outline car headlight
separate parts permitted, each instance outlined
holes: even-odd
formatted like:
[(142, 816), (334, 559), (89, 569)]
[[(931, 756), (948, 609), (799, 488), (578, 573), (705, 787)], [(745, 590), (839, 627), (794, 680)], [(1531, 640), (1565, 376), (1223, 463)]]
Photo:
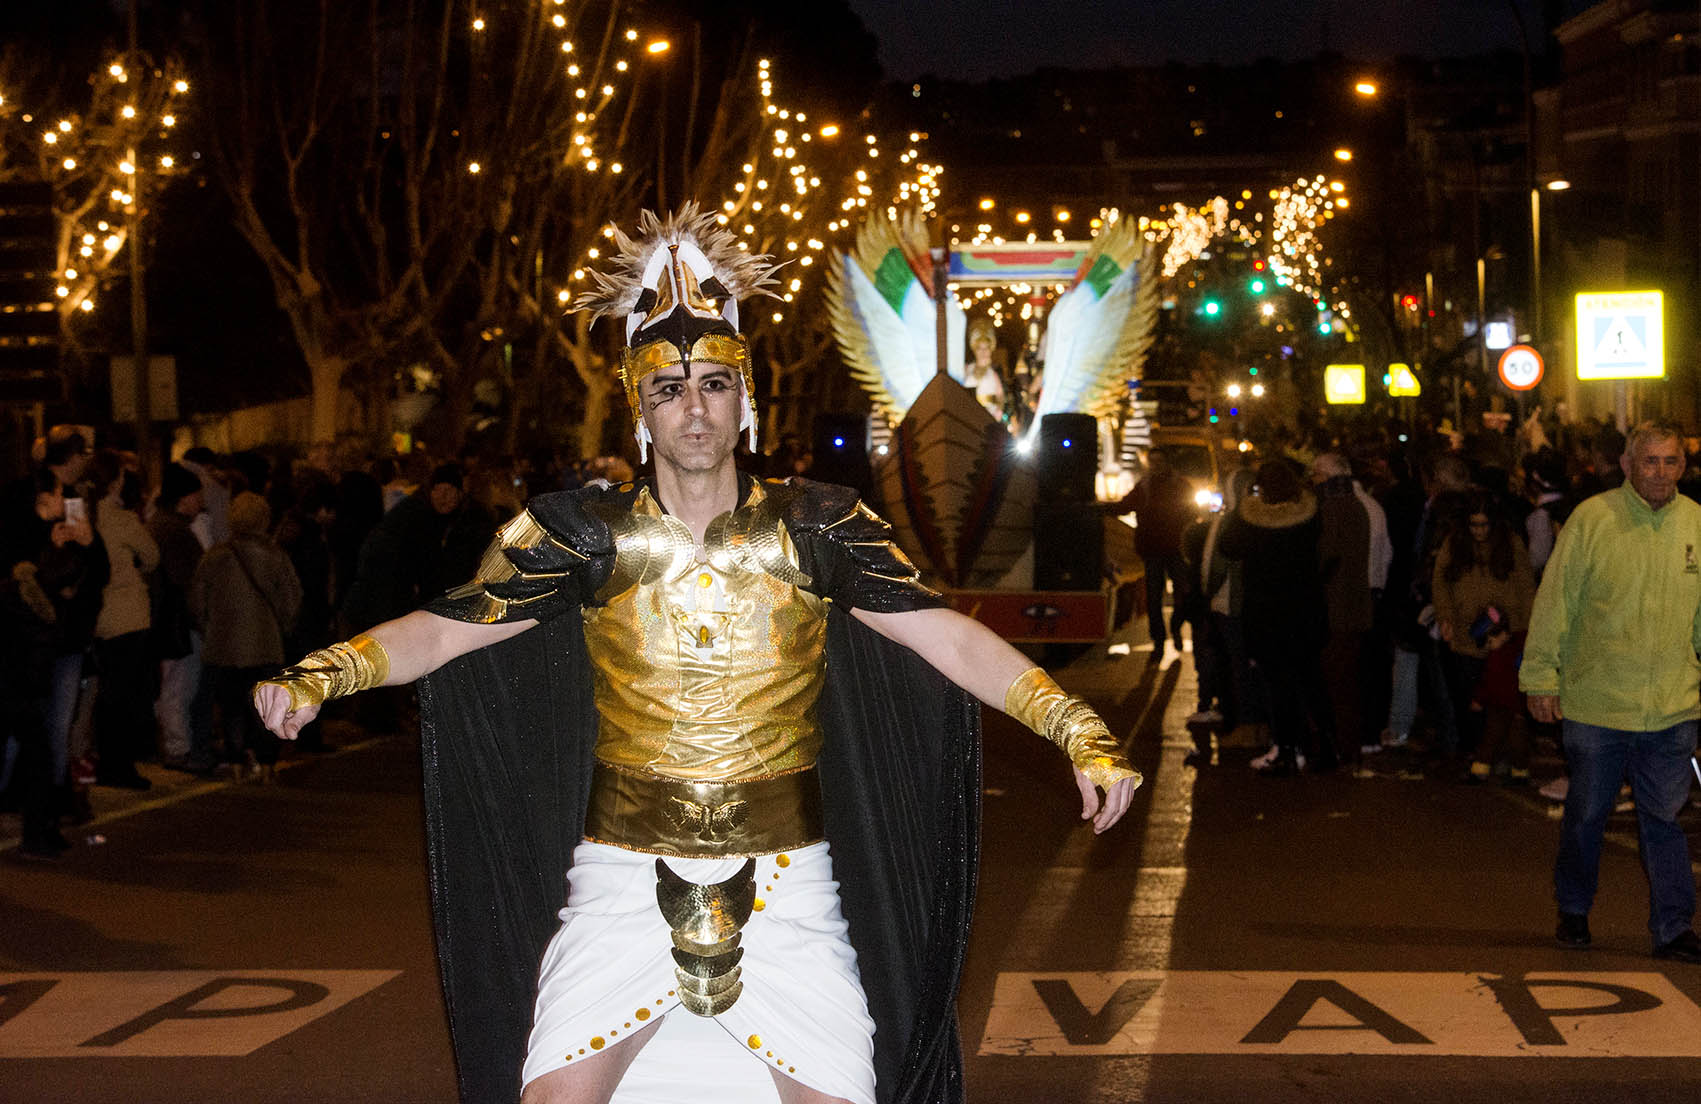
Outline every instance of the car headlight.
[(1210, 507), (1213, 493), (1208, 489), (1202, 488), (1197, 490), (1194, 496), (1194, 500), (1197, 505), (1201, 507)]

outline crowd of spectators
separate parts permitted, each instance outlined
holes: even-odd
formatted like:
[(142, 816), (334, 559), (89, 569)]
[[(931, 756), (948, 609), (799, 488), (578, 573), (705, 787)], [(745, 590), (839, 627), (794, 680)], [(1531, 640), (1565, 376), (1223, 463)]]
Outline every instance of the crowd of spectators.
[[(298, 457), (252, 451), (225, 456), (193, 447), (151, 480), (135, 454), (93, 447), (87, 428), (59, 425), (38, 442), (32, 468), (0, 489), (0, 808), (22, 814), (21, 857), (51, 861), (70, 846), (63, 829), (91, 818), (90, 786), (145, 790), (153, 784), (138, 762), (203, 776), (221, 774), (264, 784), (272, 780), (280, 748), (248, 707), (249, 688), (261, 673), (380, 621), (400, 615), (471, 576), (496, 526), (533, 494), (632, 474), (618, 458), (563, 464), (550, 455), (493, 461), (473, 455), (443, 463), (420, 451), (400, 458), (339, 455), (327, 444)], [(367, 727), (395, 726), (408, 701), (381, 694), (352, 704)], [(302, 751), (324, 748), (318, 722), (302, 733)]]
[[(1558, 742), (1556, 729), (1531, 722), (1517, 686), (1518, 662), (1543, 568), (1572, 509), (1589, 496), (1621, 485), (1624, 436), (1609, 424), (1582, 423), (1555, 432), (1556, 445), (1540, 432), (1472, 437), (1418, 431), (1399, 424), (1274, 443), (1251, 462), (1223, 473), (1221, 511), (1202, 513), (1192, 506), (1197, 488), (1174, 475), (1160, 454), (1124, 505), (1134, 506), (1148, 569), (1148, 615), (1155, 659), (1181, 649), (1183, 625), (1191, 634), (1199, 688), (1198, 708), (1189, 720), (1199, 733), (1250, 726), (1270, 743), (1252, 767), (1272, 775), (1368, 768), (1370, 758), (1398, 748), (1402, 770), (1439, 770), (1472, 782), (1530, 783), (1533, 734)], [(1682, 492), (1701, 499), (1701, 457), (1693, 455)], [(1161, 607), (1166, 579), (1173, 585), (1174, 613), (1166, 625)], [(1562, 776), (1543, 792), (1562, 800), (1566, 785)], [(1190, 512), (1191, 525), (1176, 524), (1175, 515)]]
[[(52, 858), (68, 846), (60, 826), (89, 818), (88, 787), (148, 788), (137, 763), (269, 782), (279, 753), (276, 740), (254, 723), (246, 692), (260, 672), (411, 609), (471, 576), (494, 528), (534, 494), (633, 475), (620, 458), (563, 463), (548, 454), (510, 459), (357, 456), (319, 445), (300, 457), (189, 449), (151, 484), (136, 455), (91, 448), (87, 430), (62, 426), (40, 441), (32, 470), (0, 491), (0, 721), (0, 807), (23, 814), (25, 857)], [(1517, 687), (1518, 661), (1537, 583), (1570, 511), (1587, 496), (1619, 485), (1624, 438), (1608, 424), (1569, 426), (1559, 447), (1525, 437), (1463, 438), (1391, 426), (1270, 444), (1255, 462), (1224, 473), (1222, 509), (1200, 515), (1192, 483), (1167, 465), (1160, 450), (1124, 505), (1138, 513), (1137, 544), (1148, 566), (1148, 625), (1159, 659), (1191, 633), (1200, 697), (1191, 725), (1225, 732), (1250, 724), (1270, 741), (1254, 768), (1275, 775), (1353, 768), (1390, 749), (1418, 751), (1473, 781), (1529, 782), (1533, 734), (1552, 730), (1530, 720)], [(395, 728), (408, 696), (377, 691), (347, 704), (368, 728)], [(831, 477), (795, 442), (757, 463), (759, 474)], [(305, 752), (324, 747), (317, 722), (298, 741)], [(1701, 463), (1693, 463), (1683, 491), (1701, 497)], [(1163, 596), (1172, 586), (1175, 607), (1166, 621)]]

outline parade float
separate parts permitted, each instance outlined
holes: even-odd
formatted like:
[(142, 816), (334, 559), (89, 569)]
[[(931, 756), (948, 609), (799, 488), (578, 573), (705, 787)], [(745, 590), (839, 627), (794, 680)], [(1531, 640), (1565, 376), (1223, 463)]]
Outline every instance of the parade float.
[[(1103, 639), (1119, 614), (1126, 618), (1139, 569), (1127, 527), (1113, 520), (1107, 542), (1097, 492), (1127, 488), (1115, 443), (1152, 336), (1158, 308), (1156, 258), (1146, 237), (1129, 221), (1111, 219), (1091, 241), (933, 247), (924, 218), (913, 210), (872, 213), (829, 271), (828, 304), (841, 356), (873, 405), (875, 494), (898, 542), (951, 603), (1014, 642), (1085, 642)], [(1000, 409), (977, 390), (964, 345), (969, 323), (956, 293), (967, 288), (1019, 288), (1031, 294), (1029, 377), (1006, 381), (1012, 392)], [(1079, 558), (1085, 550), (1091, 563), (1073, 574), (1047, 570), (1058, 554)], [(1077, 477), (1058, 480), (1060, 464)]]

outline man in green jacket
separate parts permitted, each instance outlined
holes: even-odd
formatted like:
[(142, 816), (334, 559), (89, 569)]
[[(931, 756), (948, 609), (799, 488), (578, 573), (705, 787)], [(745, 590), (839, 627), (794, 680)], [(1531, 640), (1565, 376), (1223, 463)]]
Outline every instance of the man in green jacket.
[(1559, 943), (1581, 949), (1592, 942), (1586, 918), (1595, 897), (1605, 825), (1627, 771), (1637, 810), (1642, 853), (1650, 885), (1650, 928), (1656, 957), (1701, 963), (1701, 941), (1691, 927), (1696, 897), (1686, 840), (1675, 818), (1688, 798), (1701, 695), (1701, 506), (1675, 493), (1686, 464), (1680, 430), (1664, 423), (1638, 425), (1621, 460), (1628, 482), (1579, 504), (1561, 533), (1536, 596), (1519, 679), (1533, 716), (1544, 722), (1560, 722), (1571, 776), (1555, 872)]

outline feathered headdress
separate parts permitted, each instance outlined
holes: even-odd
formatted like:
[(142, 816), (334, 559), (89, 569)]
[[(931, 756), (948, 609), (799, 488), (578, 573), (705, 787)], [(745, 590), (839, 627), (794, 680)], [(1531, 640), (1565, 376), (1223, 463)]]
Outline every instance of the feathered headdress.
[(683, 365), (687, 375), (693, 363), (718, 364), (737, 369), (744, 384), (746, 403), (740, 427), (747, 432), (751, 451), (757, 446), (753, 374), (747, 340), (739, 331), (738, 301), (753, 295), (773, 295), (775, 265), (767, 255), (751, 255), (712, 213), (704, 213), (691, 201), (665, 220), (652, 211), (641, 212), (636, 240), (617, 230), (613, 237), (615, 252), (608, 272), (591, 272), (595, 288), (579, 295), (571, 309), (592, 311), (593, 318), (620, 317), (625, 321), (625, 342), (618, 371), (632, 412), (641, 456), (647, 457), (648, 431), (642, 420), (639, 387), (643, 378), (661, 367)]

